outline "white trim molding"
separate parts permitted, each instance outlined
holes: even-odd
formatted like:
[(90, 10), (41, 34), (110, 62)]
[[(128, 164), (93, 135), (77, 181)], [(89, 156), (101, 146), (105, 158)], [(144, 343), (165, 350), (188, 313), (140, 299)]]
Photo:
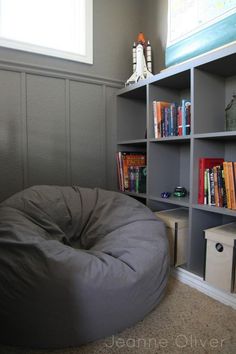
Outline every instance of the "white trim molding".
[(231, 293), (227, 293), (216, 288), (210, 285), (206, 282), (201, 277), (194, 274), (185, 270), (185, 269), (178, 267), (180, 268), (173, 268), (171, 273), (175, 278), (191, 287), (196, 289), (201, 292), (226, 305), (230, 306), (235, 309), (236, 309), (236, 294)]

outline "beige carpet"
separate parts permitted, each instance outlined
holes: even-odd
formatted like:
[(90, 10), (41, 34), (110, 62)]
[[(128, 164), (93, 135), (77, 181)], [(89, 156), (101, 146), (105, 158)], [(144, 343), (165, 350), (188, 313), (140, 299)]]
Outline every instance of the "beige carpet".
[(130, 353), (139, 354), (169, 353), (173, 354), (212, 353), (219, 353), (232, 354), (236, 353), (236, 311), (231, 308), (220, 303), (176, 280), (171, 277), (166, 295), (157, 308), (142, 321), (133, 327), (128, 329), (117, 335), (79, 348), (72, 348), (61, 350), (34, 350), (20, 349), (0, 346), (0, 354), (96, 354), (113, 354), (118, 353), (123, 354)]

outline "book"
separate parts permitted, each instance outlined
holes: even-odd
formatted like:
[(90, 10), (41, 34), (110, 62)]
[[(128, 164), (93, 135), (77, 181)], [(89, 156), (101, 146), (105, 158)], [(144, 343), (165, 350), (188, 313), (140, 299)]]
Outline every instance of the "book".
[(136, 167), (136, 172), (137, 172), (136, 176), (137, 180), (136, 183), (137, 193), (146, 193), (146, 182), (147, 170), (146, 166), (138, 166), (140, 167)]
[(215, 206), (215, 194), (214, 177), (214, 173), (213, 168), (210, 168), (209, 171), (209, 180), (210, 188), (209, 192), (210, 196), (210, 200), (208, 204), (211, 205)]
[(129, 170), (128, 170), (130, 166), (136, 167), (137, 166), (146, 166), (146, 154), (143, 152), (119, 152), (120, 162), (119, 169), (120, 167), (121, 183), (121, 191), (128, 191), (130, 190), (129, 179)]
[(203, 158), (199, 158), (199, 169), (198, 188), (198, 203), (200, 204), (204, 204), (204, 171), (208, 168), (213, 168), (214, 166), (222, 164), (224, 160), (223, 158), (209, 158), (201, 157)]
[(171, 103), (170, 108), (170, 135), (173, 136), (177, 136), (178, 134), (177, 117), (177, 104), (175, 103)]
[(218, 173), (217, 171), (219, 166), (214, 166), (213, 168), (213, 172), (214, 186), (214, 190), (215, 202), (215, 206), (219, 207), (220, 205), (219, 190), (218, 177)]
[(223, 162), (223, 167), (225, 182), (226, 197), (227, 203), (227, 208), (231, 209), (231, 200), (230, 191), (230, 187), (229, 183), (230, 184), (228, 168), (228, 164), (227, 162)]
[(158, 136), (158, 129), (157, 114), (157, 103), (154, 99), (153, 104), (153, 118), (154, 134), (154, 138), (157, 138)]
[[(189, 132), (190, 126), (190, 120), (188, 123), (188, 109), (190, 113), (190, 108), (188, 108), (191, 104), (189, 100), (185, 99), (182, 99), (181, 108), (182, 106), (182, 134), (183, 136), (187, 135), (187, 132)], [(188, 125), (188, 130), (187, 128)]]
[(129, 185), (128, 183), (129, 188), (126, 188), (131, 192), (136, 192), (135, 175), (135, 168), (134, 166), (130, 166), (129, 168), (128, 166), (128, 181)]
[(179, 106), (177, 110), (177, 114), (178, 130), (178, 136), (182, 136), (183, 131), (182, 130), (182, 107)]
[(217, 206), (222, 207), (224, 206), (224, 193), (223, 182), (222, 169), (222, 165), (218, 165), (220, 166), (216, 166), (217, 172), (217, 179), (218, 189), (219, 205)]
[(190, 135), (191, 131), (191, 104), (189, 101), (186, 105), (186, 135)]
[(229, 183), (229, 189), (231, 204), (231, 209), (236, 210), (236, 206), (235, 189), (235, 184), (234, 173), (234, 169), (233, 162), (231, 161), (229, 162), (227, 162), (228, 175)]
[(146, 166), (130, 166), (128, 170), (129, 176), (129, 191), (131, 192), (142, 193), (146, 193)]
[(124, 182), (123, 173), (122, 160), (122, 156), (121, 152), (117, 152), (116, 155), (117, 168), (118, 180), (118, 186), (120, 191), (124, 191)]
[(191, 102), (187, 99), (182, 99), (181, 103), (182, 104), (178, 106), (176, 102), (157, 101), (153, 100), (153, 115), (154, 137), (157, 138), (173, 136), (189, 135), (191, 131)]
[(204, 204), (207, 205), (208, 203), (208, 169), (205, 169), (204, 174)]
[(227, 209), (227, 203), (226, 190), (225, 181), (225, 177), (224, 172), (223, 165), (221, 165), (221, 171), (222, 181), (222, 185), (223, 201), (223, 207), (226, 207)]
[(163, 134), (165, 129), (164, 128), (164, 109), (170, 107), (170, 103), (169, 102), (161, 101), (156, 101), (156, 106), (157, 124), (157, 136), (155, 136), (155, 138), (159, 138), (164, 136)]

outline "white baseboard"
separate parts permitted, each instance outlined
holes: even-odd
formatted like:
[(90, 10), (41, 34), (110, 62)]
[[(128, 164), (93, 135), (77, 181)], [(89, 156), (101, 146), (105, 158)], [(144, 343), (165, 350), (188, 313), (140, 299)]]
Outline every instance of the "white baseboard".
[(189, 272), (182, 268), (173, 268), (171, 274), (180, 281), (192, 287), (222, 303), (236, 309), (236, 294), (228, 293), (227, 293), (216, 288), (215, 288), (204, 281), (201, 277)]

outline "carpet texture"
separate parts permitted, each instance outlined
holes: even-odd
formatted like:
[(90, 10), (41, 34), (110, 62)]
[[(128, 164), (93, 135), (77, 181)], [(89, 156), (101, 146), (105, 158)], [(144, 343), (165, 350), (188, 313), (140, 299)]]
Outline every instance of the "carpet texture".
[(122, 354), (131, 353), (135, 354), (154, 353), (186, 354), (199, 353), (219, 353), (232, 354), (236, 353), (236, 311), (231, 308), (220, 303), (182, 283), (171, 277), (169, 283), (167, 290), (166, 295), (156, 309), (143, 320), (133, 327), (126, 330), (114, 336), (88, 344), (79, 348), (71, 348), (60, 350), (36, 350), (12, 348), (4, 346), (0, 346), (0, 354), (115, 354), (117, 353)]

